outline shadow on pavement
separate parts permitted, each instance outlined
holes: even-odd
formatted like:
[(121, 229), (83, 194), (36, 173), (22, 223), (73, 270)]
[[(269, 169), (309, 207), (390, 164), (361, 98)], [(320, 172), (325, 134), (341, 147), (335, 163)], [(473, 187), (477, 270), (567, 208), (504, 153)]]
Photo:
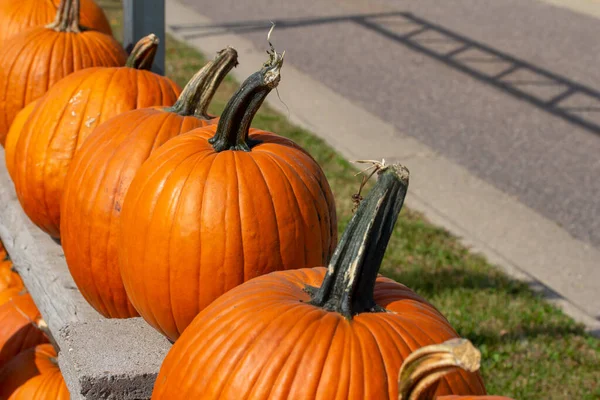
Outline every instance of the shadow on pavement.
[[(551, 114), (596, 134), (600, 134), (600, 91), (578, 83), (568, 78), (537, 66), (469, 38), (408, 12), (390, 12), (386, 13), (346, 15), (316, 18), (278, 19), (273, 21), (279, 29), (285, 29), (334, 23), (352, 22), (416, 51), (424, 54), (448, 66), (505, 92), (520, 100), (526, 101)], [(187, 39), (218, 35), (229, 32), (238, 34), (257, 31), (267, 31), (271, 24), (270, 20), (258, 20), (254, 21), (239, 21), (217, 24), (172, 25), (169, 27)]]

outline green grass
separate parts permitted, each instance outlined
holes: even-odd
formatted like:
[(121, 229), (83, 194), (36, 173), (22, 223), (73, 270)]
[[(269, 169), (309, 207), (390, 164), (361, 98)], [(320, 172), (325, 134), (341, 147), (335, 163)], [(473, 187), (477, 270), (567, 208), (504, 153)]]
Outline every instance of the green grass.
[[(535, 294), (524, 284), (509, 278), (482, 257), (472, 253), (447, 232), (429, 223), (418, 213), (404, 209), (399, 218), (382, 267), (382, 273), (410, 287), (426, 298), (442, 311), (461, 335), (471, 340), (482, 352), (482, 372), (489, 393), (510, 396), (516, 399), (600, 399), (600, 341), (585, 334), (583, 328)], [(289, 137), (309, 151), (323, 168), (335, 195), (341, 232), (351, 216), (352, 202), (351, 197), (359, 185), (355, 167), (313, 134), (291, 124), (285, 117), (265, 105), (254, 120), (253, 126)], [(169, 37), (167, 41), (167, 74), (182, 86), (205, 62), (203, 56), (193, 49)], [(210, 111), (218, 115), (238, 84), (228, 77), (215, 97)], [(120, 35), (120, 9), (118, 0), (99, 1), (104, 6), (114, 27), (116, 36)]]

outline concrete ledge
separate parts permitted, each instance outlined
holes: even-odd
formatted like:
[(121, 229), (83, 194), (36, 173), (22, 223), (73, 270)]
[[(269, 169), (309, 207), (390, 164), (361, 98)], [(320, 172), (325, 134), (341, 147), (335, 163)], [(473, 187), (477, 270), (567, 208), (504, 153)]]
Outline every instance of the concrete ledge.
[(17, 199), (14, 187), (5, 167), (4, 149), (0, 148), (0, 236), (17, 270), (43, 316), (59, 349), (59, 365), (69, 388), (72, 399), (149, 399), (162, 361), (172, 344), (140, 318), (124, 320), (112, 320), (104, 318), (88, 305), (76, 287), (66, 265), (61, 247), (32, 223), (24, 213)]

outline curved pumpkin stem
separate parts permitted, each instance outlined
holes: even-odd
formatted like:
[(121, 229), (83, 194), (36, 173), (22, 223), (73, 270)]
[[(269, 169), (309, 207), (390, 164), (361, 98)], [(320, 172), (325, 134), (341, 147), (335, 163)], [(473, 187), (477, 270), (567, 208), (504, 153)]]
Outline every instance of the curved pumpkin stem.
[(155, 56), (157, 52), (160, 41), (156, 35), (152, 33), (142, 38), (136, 43), (129, 56), (125, 65), (126, 67), (138, 69), (150, 70), (154, 61)]
[(237, 51), (231, 47), (227, 47), (217, 53), (215, 59), (209, 62), (193, 76), (184, 88), (177, 101), (169, 110), (183, 116), (188, 116), (193, 115), (201, 119), (209, 120), (215, 118), (208, 114), (207, 110), (220, 84), (232, 68), (238, 65), (237, 57), (238, 57)]
[(271, 44), (271, 49), (267, 52), (270, 58), (261, 69), (248, 77), (242, 84), (236, 93), (232, 96), (221, 115), (215, 135), (209, 141), (217, 152), (228, 150), (250, 151), (249, 134), (250, 125), (256, 113), (269, 93), (280, 83), (280, 73), (285, 53), (278, 54)]
[(80, 0), (61, 0), (57, 12), (55, 19), (51, 24), (47, 25), (47, 28), (62, 32), (72, 32), (77, 33), (81, 32), (80, 23)]
[(312, 294), (310, 303), (330, 311), (339, 312), (350, 320), (356, 314), (364, 312), (385, 312), (385, 309), (376, 304), (374, 298), (374, 287), (385, 251), (406, 195), (409, 181), (409, 172), (405, 167), (398, 164), (382, 165), (378, 170), (378, 180), (366, 198), (361, 202), (347, 227), (334, 252), (325, 277), (320, 288), (306, 287), (307, 291)]
[(479, 370), (481, 357), (480, 352), (466, 339), (451, 339), (441, 344), (422, 347), (409, 355), (400, 368), (398, 388), (399, 393), (398, 400), (432, 400), (441, 378), (451, 372), (461, 369), (471, 372)]

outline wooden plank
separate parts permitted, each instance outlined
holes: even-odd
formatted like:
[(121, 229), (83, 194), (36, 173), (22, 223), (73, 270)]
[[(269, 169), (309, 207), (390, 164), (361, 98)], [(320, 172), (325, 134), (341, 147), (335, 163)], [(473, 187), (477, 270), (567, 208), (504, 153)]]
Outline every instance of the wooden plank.
[(129, 51), (138, 40), (151, 33), (156, 34), (160, 40), (160, 44), (153, 64), (152, 71), (159, 74), (164, 75), (165, 67), (165, 48), (166, 44), (165, 27), (165, 0), (123, 0), (123, 36), (125, 48)]

